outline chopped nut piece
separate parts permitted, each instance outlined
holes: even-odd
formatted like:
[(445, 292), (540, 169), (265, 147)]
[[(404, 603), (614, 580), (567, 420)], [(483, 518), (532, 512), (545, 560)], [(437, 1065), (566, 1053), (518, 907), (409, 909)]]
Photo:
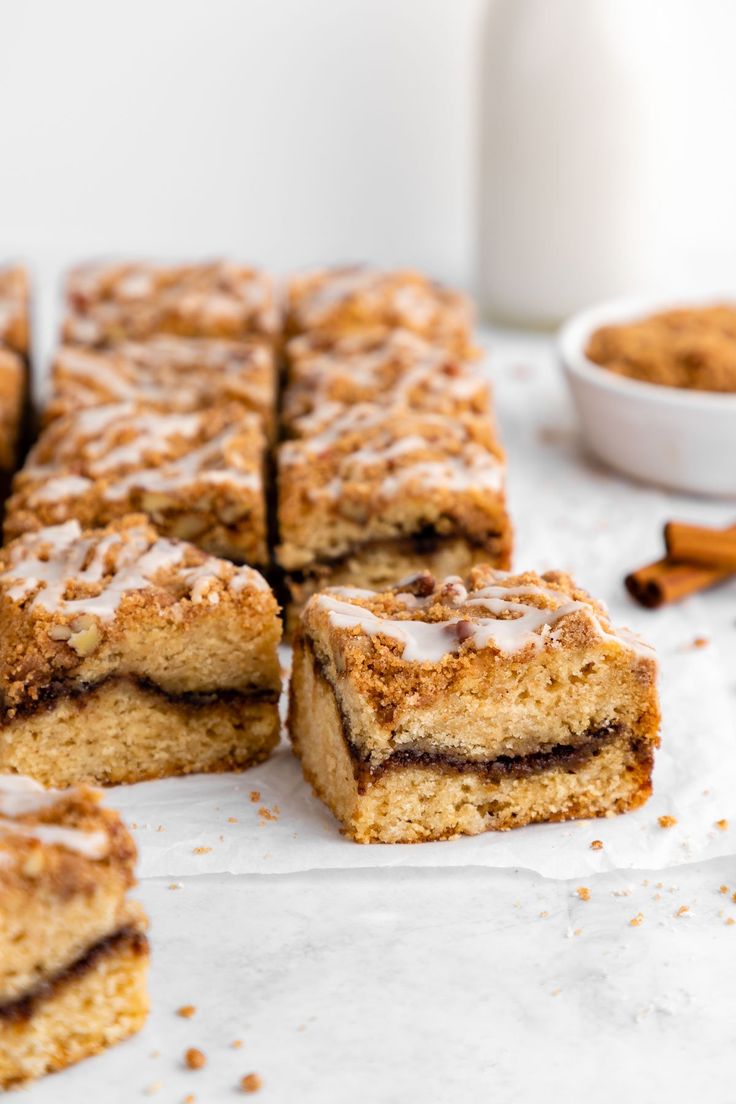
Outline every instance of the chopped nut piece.
[(674, 816), (668, 815), (663, 815), (658, 818), (658, 822), (661, 828), (666, 829), (673, 827), (677, 824), (677, 820)]
[(206, 1057), (204, 1053), (197, 1048), (192, 1047), (187, 1050), (184, 1057), (185, 1063), (188, 1068), (193, 1070), (203, 1068), (206, 1063)]
[(241, 1080), (241, 1088), (244, 1093), (253, 1093), (258, 1091), (262, 1086), (262, 1081), (259, 1075), (255, 1073), (248, 1073)]

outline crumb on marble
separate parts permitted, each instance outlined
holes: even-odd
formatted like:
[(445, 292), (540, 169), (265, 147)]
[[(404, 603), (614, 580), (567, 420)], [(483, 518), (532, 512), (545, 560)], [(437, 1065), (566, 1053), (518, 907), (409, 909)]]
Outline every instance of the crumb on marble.
[(274, 805), (271, 810), (265, 806), (261, 806), (258, 811), (258, 815), (265, 821), (274, 821), (278, 820), (280, 813), (280, 809), (278, 805)]
[(193, 853), (198, 855), (202, 855), (210, 853), (212, 851), (212, 847), (208, 846), (198, 846), (193, 849)]
[(586, 886), (579, 886), (576, 890), (576, 894), (579, 899), (583, 901), (589, 901), (591, 896), (590, 889)]
[(243, 1045), (243, 1041), (240, 1039), (236, 1039), (230, 1044), (233, 1049), (241, 1049)]
[(697, 636), (693, 639), (691, 647), (694, 649), (701, 649), (708, 646), (710, 642), (709, 638), (704, 636)]
[(590, 849), (595, 850), (601, 850), (604, 846), (602, 840), (597, 839), (590, 842)]
[(181, 1017), (188, 1019), (192, 1018), (196, 1012), (196, 1006), (189, 1004), (178, 1007), (176, 1014)]
[(203, 1068), (206, 1064), (206, 1056), (201, 1050), (195, 1047), (189, 1047), (185, 1053), (184, 1057), (185, 1065), (192, 1070), (197, 1070)]
[(253, 1093), (259, 1091), (262, 1086), (262, 1078), (256, 1073), (252, 1072), (247, 1074), (241, 1079), (240, 1086), (243, 1092), (248, 1093)]
[(664, 829), (668, 829), (673, 827), (677, 824), (677, 820), (674, 816), (668, 815), (660, 815), (658, 819), (659, 826)]
[(725, 895), (729, 893), (729, 887), (724, 884), (719, 887), (719, 893), (723, 895)]
[(674, 915), (679, 918), (687, 915), (690, 910), (688, 905), (682, 904), (677, 910)]
[(233, 816), (229, 817), (227, 822), (230, 824), (234, 824), (238, 823), (238, 818)]
[(736, 924), (736, 921), (733, 917), (730, 917), (726, 918), (725, 923), (728, 926), (734, 926), (732, 925)]
[(723, 818), (715, 821), (715, 827), (721, 831), (725, 831), (728, 829), (729, 825), (728, 819)]
[(259, 790), (251, 790), (250, 793), (250, 801), (255, 804), (261, 800), (261, 794)]
[(637, 915), (629, 920), (629, 925), (633, 927), (637, 927), (641, 925), (644, 920), (644, 915), (640, 911)]

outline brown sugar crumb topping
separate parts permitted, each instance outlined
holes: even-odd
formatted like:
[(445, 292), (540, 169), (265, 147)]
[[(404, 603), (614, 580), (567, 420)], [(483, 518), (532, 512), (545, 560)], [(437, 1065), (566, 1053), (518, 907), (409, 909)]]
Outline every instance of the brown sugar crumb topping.
[(576, 893), (579, 899), (583, 901), (587, 901), (590, 900), (590, 889), (585, 886), (581, 886), (577, 888)]
[(683, 308), (663, 312), (623, 325), (611, 325), (600, 328), (590, 338), (586, 352), (587, 357), (595, 363), (622, 376), (665, 386), (708, 391), (736, 392), (736, 306), (723, 304), (697, 308)]
[(187, 1068), (194, 1070), (203, 1068), (206, 1064), (206, 1057), (204, 1053), (197, 1048), (191, 1047), (185, 1053), (184, 1059)]
[(677, 824), (677, 820), (674, 816), (668, 815), (663, 815), (658, 818), (658, 822), (661, 828), (666, 829), (672, 828)]
[(184, 1018), (189, 1019), (195, 1015), (196, 1011), (196, 1007), (191, 1004), (181, 1006), (177, 1010), (177, 1015)]
[(240, 1085), (243, 1092), (248, 1093), (253, 1093), (259, 1091), (262, 1086), (262, 1080), (258, 1074), (252, 1072), (245, 1075), (241, 1080)]

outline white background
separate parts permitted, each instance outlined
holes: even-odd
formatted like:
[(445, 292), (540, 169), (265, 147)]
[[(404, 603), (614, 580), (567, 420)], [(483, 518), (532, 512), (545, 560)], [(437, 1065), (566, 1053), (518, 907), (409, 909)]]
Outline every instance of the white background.
[[(327, 260), (363, 258), (389, 263), (413, 263), (462, 286), (473, 285), (478, 222), (481, 109), (489, 14), (526, 0), (166, 0), (6, 0), (0, 8), (0, 254), (71, 256), (117, 252), (177, 255), (226, 252), (280, 269)], [(649, 176), (657, 185), (629, 232), (647, 236), (663, 254), (657, 270), (681, 282), (732, 285), (736, 259), (736, 142), (736, 72), (732, 62), (736, 28), (736, 6), (729, 0), (608, 0), (622, 29), (610, 46), (630, 57)], [(586, 150), (576, 184), (583, 201), (590, 184), (585, 166), (606, 157), (606, 130), (593, 124), (578, 135)], [(578, 64), (562, 36), (549, 36), (552, 69)], [(562, 124), (551, 109), (549, 145), (554, 151)], [(570, 0), (548, 0), (570, 19)], [(605, 0), (596, 0), (600, 26), (606, 26)], [(553, 238), (563, 271), (565, 242)]]

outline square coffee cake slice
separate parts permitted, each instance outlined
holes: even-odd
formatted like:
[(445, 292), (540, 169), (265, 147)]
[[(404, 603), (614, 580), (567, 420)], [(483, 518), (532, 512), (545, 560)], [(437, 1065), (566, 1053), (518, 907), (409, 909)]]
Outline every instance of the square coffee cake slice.
[(659, 721), (655, 658), (650, 648), (626, 631), (613, 628), (603, 608), (562, 573), (508, 575), (484, 565), (474, 568), (465, 580), (453, 576), (437, 582), (430, 574), (419, 574), (383, 593), (335, 588), (312, 597), (304, 610), (296, 639), (289, 716), (290, 735), (307, 779), (354, 839), (361, 842), (418, 842), (542, 822), (618, 814), (641, 805), (649, 795)]
[(269, 439), (275, 435), (276, 381), (275, 357), (272, 347), (263, 340), (237, 341), (161, 336), (142, 342), (128, 342), (100, 350), (68, 345), (62, 346), (55, 355), (52, 367), (52, 395), (43, 413), (44, 422), (90, 407), (122, 402), (132, 402), (141, 409), (167, 413), (189, 413), (234, 403), (258, 415)]
[(320, 268), (296, 274), (289, 281), (287, 290), (286, 333), (290, 336), (298, 334), (319, 334), (325, 346), (344, 337), (359, 333), (386, 334), (401, 327), (460, 357), (474, 357), (478, 352), (472, 341), (473, 309), (470, 300), (462, 293), (449, 288), (412, 269), (385, 270), (367, 265), (349, 265)]
[(145, 918), (139, 905), (127, 900), (127, 891), (134, 883), (135, 845), (117, 814), (100, 806), (98, 792), (83, 788), (47, 792), (33, 780), (17, 775), (0, 775), (0, 1086), (5, 1088), (64, 1068), (130, 1036), (142, 1027), (148, 1011), (147, 987), (148, 949)]
[(169, 265), (143, 261), (89, 263), (80, 265), (69, 272), (66, 285), (67, 312), (62, 329), (63, 340), (68, 343), (101, 347), (121, 341), (145, 339), (157, 334), (231, 339), (258, 336), (272, 340), (278, 333), (280, 320), (272, 277), (256, 268), (224, 260), (209, 262)]
[(235, 404), (190, 413), (161, 413), (127, 402), (87, 408), (50, 422), (32, 449), (23, 468), (16, 474), (4, 524), (6, 541), (29, 531), (75, 519), (90, 529), (134, 513), (146, 513), (164, 535), (192, 541), (209, 553), (262, 567), (268, 563), (266, 507), (263, 477), (266, 443), (259, 418)]
[(277, 602), (264, 579), (254, 570), (211, 557), (192, 545), (163, 538), (135, 514), (102, 530), (83, 531), (76, 521), (28, 534), (0, 550), (0, 771), (26, 774), (49, 786), (86, 782), (110, 784), (198, 772), (243, 769), (266, 758), (279, 740), (280, 669), (277, 652), (281, 631)]
[(292, 601), (290, 620), (311, 594), (325, 585), (349, 585), (380, 590), (421, 566), (439, 575), (464, 573), (477, 562), (490, 562), (503, 569), (509, 566), (512, 536), (505, 500), (505, 462), (492, 422), (487, 417), (455, 417), (390, 408), (364, 403), (350, 407), (321, 432), (311, 437), (284, 442), (278, 452), (278, 515), (280, 543), (276, 551), (277, 561), (285, 571)]

